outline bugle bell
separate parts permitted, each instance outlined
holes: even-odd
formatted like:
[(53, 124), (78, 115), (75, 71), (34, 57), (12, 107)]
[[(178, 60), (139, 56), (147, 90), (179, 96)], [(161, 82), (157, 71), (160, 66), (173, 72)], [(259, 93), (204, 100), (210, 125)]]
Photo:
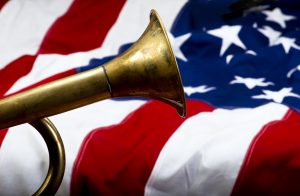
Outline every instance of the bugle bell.
[(24, 123), (30, 123), (40, 132), (46, 143), (48, 148), (50, 159), (49, 169), (46, 179), (34, 195), (51, 195), (55, 194), (62, 180), (64, 172), (65, 158), (63, 144), (58, 132), (53, 124), (46, 117), (64, 112), (102, 100), (114, 97), (139, 96), (157, 99), (162, 101), (176, 108), (178, 112), (181, 116), (185, 116), (186, 112), (184, 93), (180, 76), (175, 57), (172, 51), (166, 32), (156, 11), (152, 10), (150, 16), (150, 22), (143, 34), (134, 45), (118, 57), (107, 63), (91, 70), (49, 83), (24, 92), (19, 93), (0, 100), (0, 129), (6, 128)]

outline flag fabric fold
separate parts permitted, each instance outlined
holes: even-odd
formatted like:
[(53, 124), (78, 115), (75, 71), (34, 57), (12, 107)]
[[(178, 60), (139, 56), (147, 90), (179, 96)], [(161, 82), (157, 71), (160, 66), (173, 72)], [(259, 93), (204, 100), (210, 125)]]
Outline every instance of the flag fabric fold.
[[(180, 118), (174, 109), (163, 103), (141, 99), (111, 99), (51, 117), (58, 129), (64, 142), (66, 151), (66, 172), (62, 183), (56, 195), (219, 195), (299, 195), (300, 153), (300, 117), (298, 112), (300, 108), (300, 40), (300, 3), (295, 0), (264, 1), (252, 7), (235, 6), (241, 3), (246, 5), (247, 1), (229, 0), (220, 1), (202, 0), (160, 0), (97, 1), (93, 0), (33, 1), (10, 0), (0, 2), (0, 98), (58, 79), (97, 67), (119, 55), (134, 43), (143, 32), (149, 21), (149, 13), (151, 9), (156, 9), (164, 22), (180, 69), (187, 101), (187, 118)], [(27, 125), (21, 125), (0, 131), (0, 195), (31, 195), (41, 184), (46, 174), (48, 166), (48, 153), (44, 142), (34, 129)]]

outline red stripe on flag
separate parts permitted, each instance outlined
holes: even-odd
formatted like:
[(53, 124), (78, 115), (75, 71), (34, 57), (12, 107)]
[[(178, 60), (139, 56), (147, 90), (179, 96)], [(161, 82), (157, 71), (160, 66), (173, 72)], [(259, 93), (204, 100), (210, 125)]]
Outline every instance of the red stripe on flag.
[(71, 7), (65, 15), (57, 20), (51, 28), (49, 32), (46, 36), (44, 41), (40, 49), (39, 53), (54, 53), (67, 54), (80, 51), (85, 51), (100, 47), (108, 31), (115, 22), (119, 14), (119, 13), (125, 2), (124, 0), (111, 0), (107, 1), (89, 0), (75, 0)]
[(1, 84), (0, 93), (0, 98), (4, 96), (4, 95), (8, 90), (17, 80), (30, 72), (33, 64), (36, 59), (36, 56), (26, 55), (19, 58), (12, 62), (2, 69), (0, 71)]
[[(167, 105), (157, 101), (153, 101), (146, 104), (134, 112), (122, 122), (118, 125), (96, 129), (87, 136), (82, 146), (77, 159), (74, 165), (71, 186), (71, 195), (143, 195), (145, 186), (161, 150), (170, 137), (176, 130), (187, 118), (180, 118), (174, 109)], [(187, 101), (188, 117), (204, 111), (210, 111), (214, 109), (206, 104), (195, 101)]]
[(300, 136), (300, 115), (295, 112), (290, 111), (284, 119), (280, 121), (274, 122), (264, 127), (264, 128), (256, 137), (252, 143), (240, 172), (232, 193), (235, 196), (239, 195), (243, 196), (262, 195), (300, 195)]
[(9, 1), (7, 0), (0, 0), (0, 11), (4, 5)]
[(0, 146), (1, 146), (6, 134), (8, 130), (9, 129), (2, 129), (4, 130), (0, 130)]

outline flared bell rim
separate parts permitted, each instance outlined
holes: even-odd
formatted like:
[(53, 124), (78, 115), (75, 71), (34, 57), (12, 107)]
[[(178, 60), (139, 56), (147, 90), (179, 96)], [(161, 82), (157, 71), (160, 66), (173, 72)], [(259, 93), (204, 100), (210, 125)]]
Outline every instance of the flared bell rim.
[(150, 13), (150, 20), (157, 20), (161, 28), (166, 39), (166, 42), (169, 50), (171, 54), (172, 59), (174, 62), (176, 66), (176, 68), (178, 79), (179, 84), (182, 88), (179, 89), (180, 93), (180, 98), (179, 102), (175, 103), (177, 110), (178, 114), (183, 117), (186, 116), (186, 103), (185, 96), (183, 88), (183, 85), (179, 69), (176, 59), (175, 55), (171, 46), (170, 39), (169, 41), (168, 35), (165, 29), (161, 19), (156, 10), (154, 9), (152, 9)]

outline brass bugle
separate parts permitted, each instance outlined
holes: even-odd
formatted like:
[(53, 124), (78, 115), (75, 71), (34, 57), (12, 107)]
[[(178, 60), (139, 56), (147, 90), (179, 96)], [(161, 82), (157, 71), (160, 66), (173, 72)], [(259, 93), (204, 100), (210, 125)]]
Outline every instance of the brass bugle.
[(150, 17), (150, 21), (145, 31), (135, 44), (122, 54), (109, 62), (96, 68), (34, 88), (30, 90), (13, 95), (0, 100), (0, 130), (6, 128), (25, 123), (29, 123), (35, 127), (41, 134), (47, 145), (50, 158), (49, 169), (46, 179), (35, 195), (51, 195), (55, 194), (61, 182), (64, 172), (65, 158), (63, 144), (58, 132), (52, 123), (46, 117), (64, 112), (102, 100), (114, 97), (125, 97), (132, 96), (152, 98), (160, 100), (174, 107), (181, 116), (185, 116), (186, 112), (185, 98), (181, 79), (175, 57), (171, 48), (166, 32), (158, 15), (155, 10), (151, 10)]

